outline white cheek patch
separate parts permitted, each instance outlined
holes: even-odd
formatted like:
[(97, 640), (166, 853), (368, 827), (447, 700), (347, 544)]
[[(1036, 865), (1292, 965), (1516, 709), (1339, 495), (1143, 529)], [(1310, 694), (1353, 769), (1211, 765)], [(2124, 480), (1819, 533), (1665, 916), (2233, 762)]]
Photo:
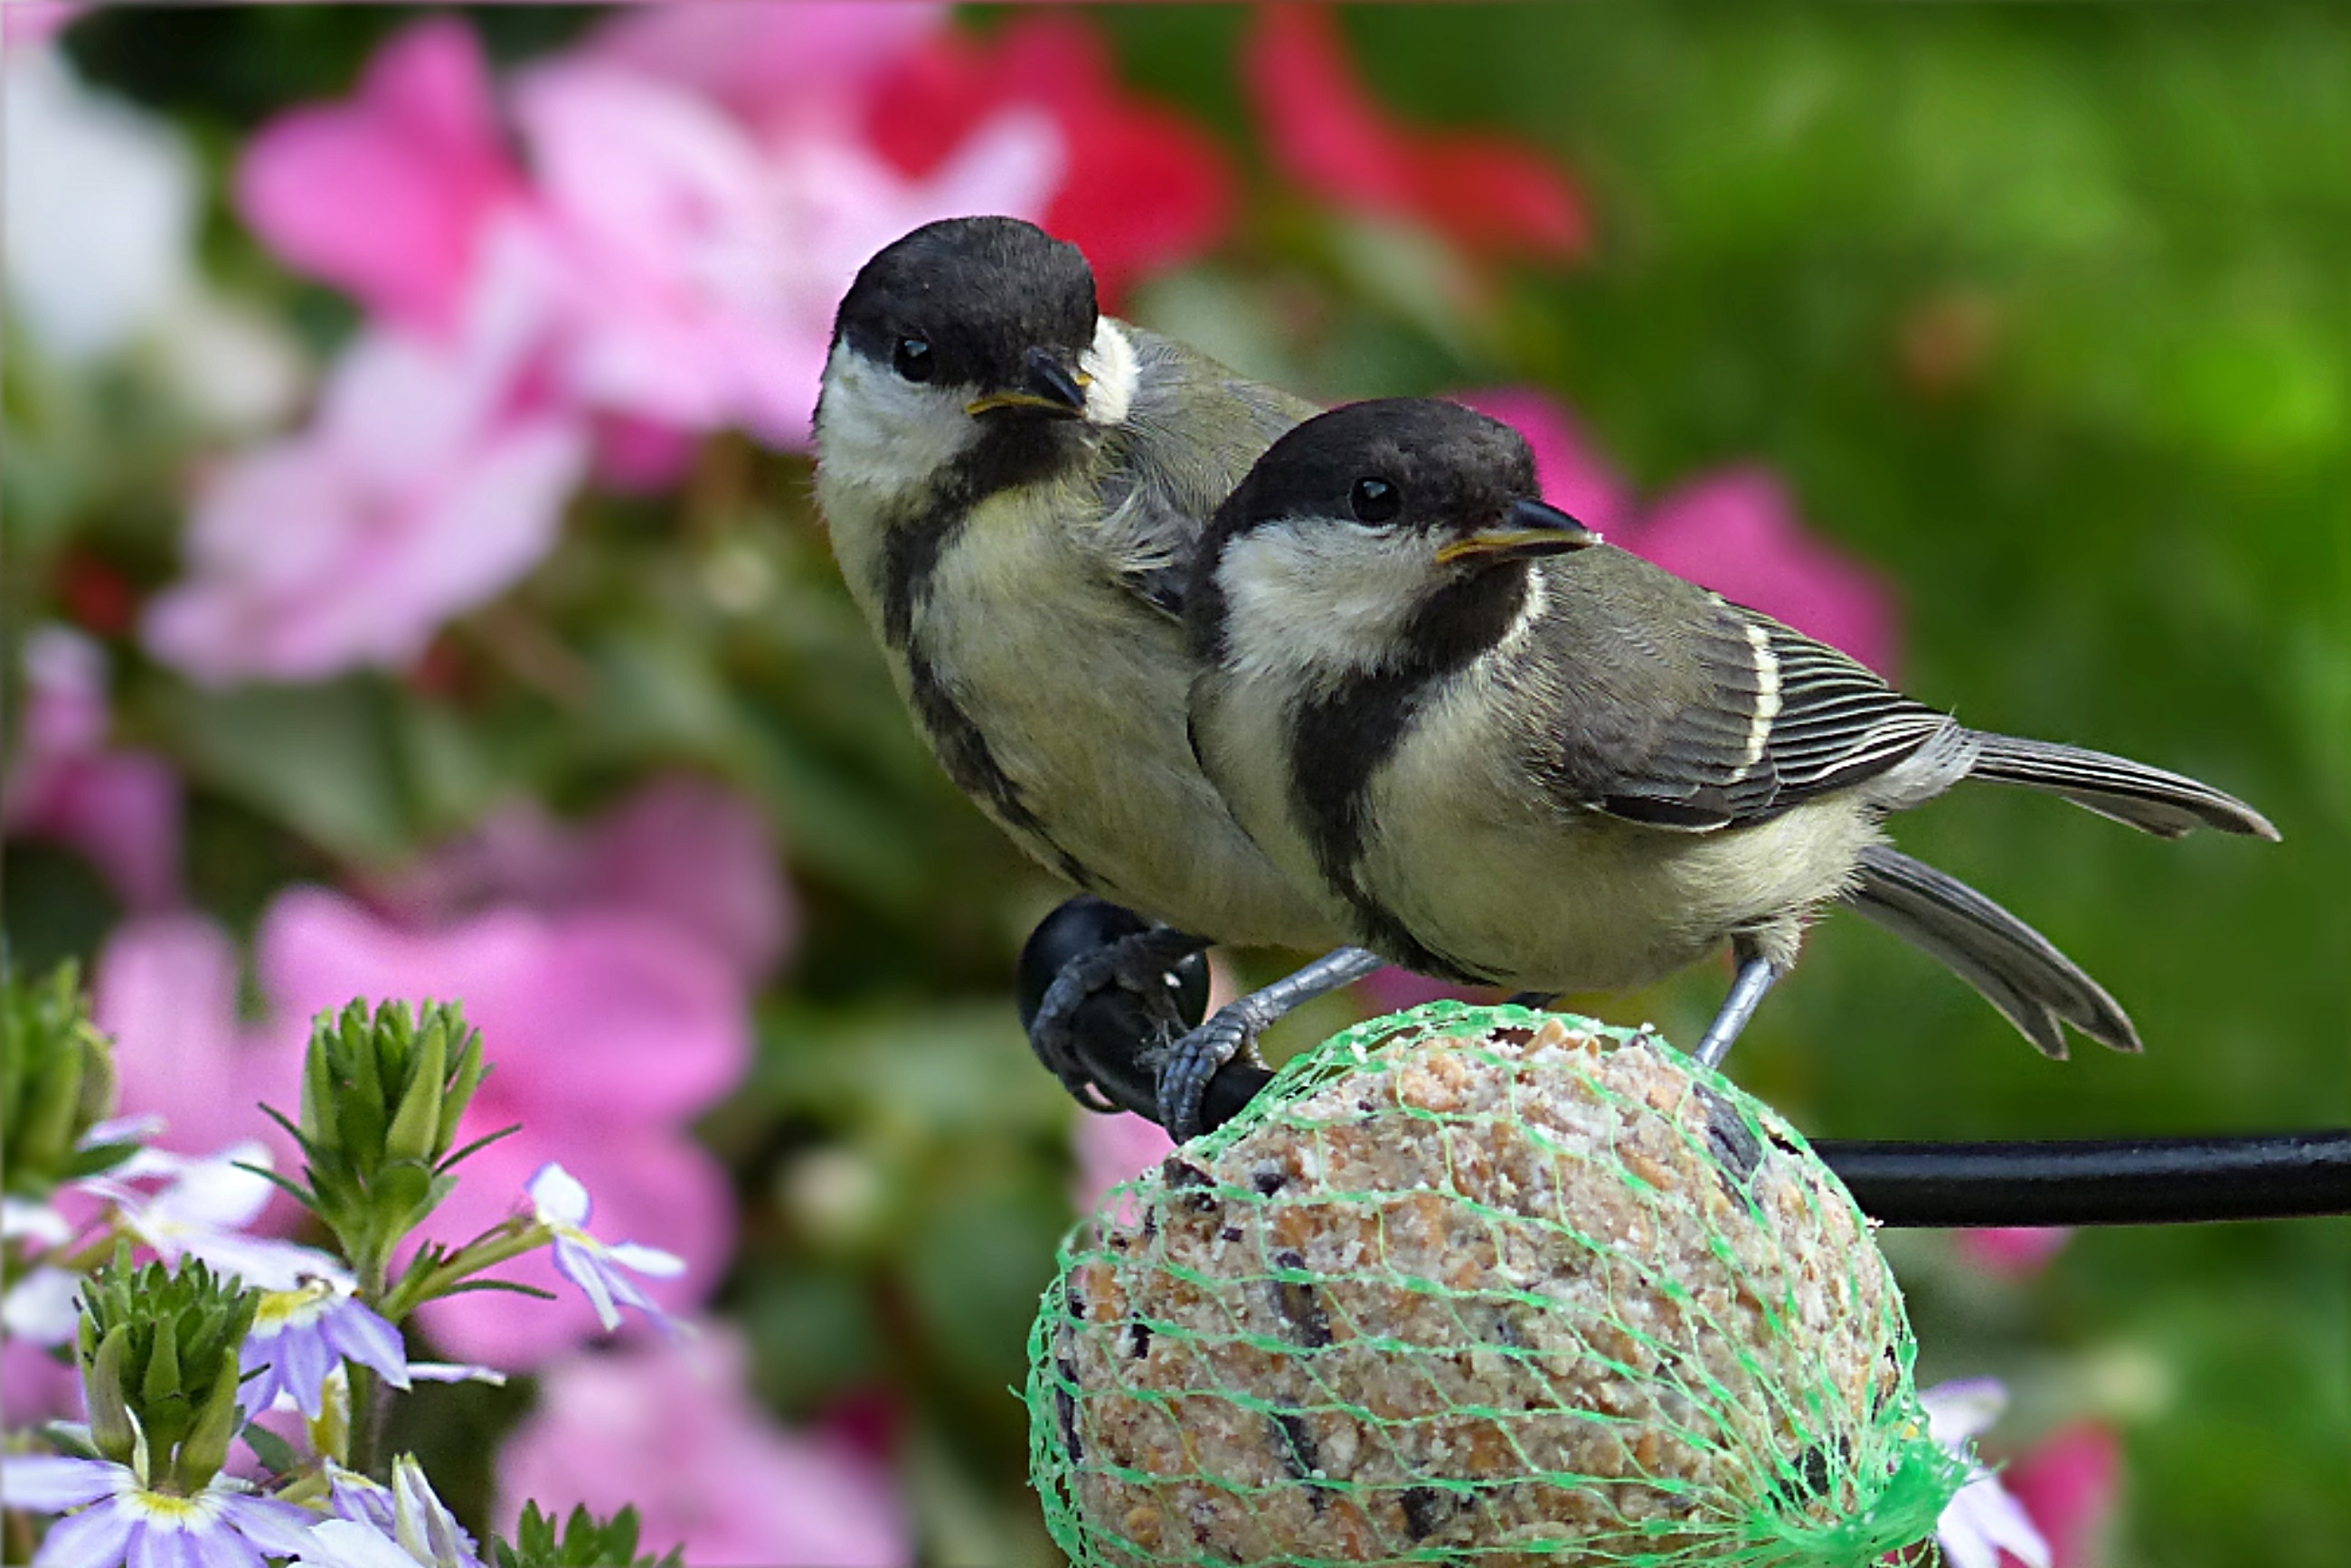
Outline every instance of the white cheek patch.
[(1139, 376), (1139, 362), (1134, 346), (1120, 324), (1109, 317), (1101, 317), (1092, 346), (1080, 358), (1080, 367), (1090, 378), (1084, 418), (1093, 424), (1111, 426), (1123, 423), (1131, 408)]
[(854, 486), (887, 494), (920, 488), (979, 437), (977, 423), (965, 410), (974, 392), (906, 382), (893, 370), (855, 353), (845, 342), (835, 344), (824, 372), (824, 391), (817, 423), (818, 451), (827, 483)]
[(1404, 630), (1430, 587), (1432, 558), (1428, 538), (1414, 531), (1342, 528), (1329, 524), (1275, 522), (1252, 528), (1228, 543), (1217, 572), (1227, 603), (1228, 662), (1242, 677), (1283, 676), (1319, 688), (1391, 662)]

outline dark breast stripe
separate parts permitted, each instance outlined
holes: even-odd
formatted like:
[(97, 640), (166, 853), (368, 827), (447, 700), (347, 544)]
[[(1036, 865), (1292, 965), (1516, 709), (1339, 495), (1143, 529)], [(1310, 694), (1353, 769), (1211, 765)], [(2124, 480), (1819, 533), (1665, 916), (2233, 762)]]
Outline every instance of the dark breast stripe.
[(1471, 984), (1489, 984), (1493, 977), (1426, 943), (1364, 886), (1359, 871), (1371, 828), (1369, 793), (1372, 777), (1401, 743), (1432, 689), (1467, 665), (1501, 636), (1524, 598), (1523, 573), (1502, 579), (1470, 580), (1460, 593), (1439, 595), (1407, 632), (1402, 643), (1420, 654), (1402, 665), (1354, 678), (1326, 697), (1304, 701), (1295, 713), (1290, 759), (1291, 801), (1326, 882), (1356, 911), (1366, 945), (1420, 972)]
[(1043, 477), (1069, 451), (1051, 431), (1029, 438), (1036, 426), (1007, 425), (949, 465), (924, 505), (889, 526), (884, 535), (883, 597), (884, 638), (907, 662), (910, 702), (949, 779), (968, 796), (987, 805), (1002, 822), (1043, 846), (1063, 874), (1084, 889), (1095, 889), (1097, 881), (1081, 862), (1056, 841), (995, 756), (985, 733), (966, 713), (941, 677), (915, 630), (916, 612), (927, 599), (936, 565), (966, 525), (974, 507), (999, 490)]

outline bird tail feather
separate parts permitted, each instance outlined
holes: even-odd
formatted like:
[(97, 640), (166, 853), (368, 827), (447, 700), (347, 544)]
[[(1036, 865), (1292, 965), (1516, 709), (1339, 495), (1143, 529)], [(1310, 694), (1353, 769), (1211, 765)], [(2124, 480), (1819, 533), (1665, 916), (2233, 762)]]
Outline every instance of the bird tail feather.
[(2177, 838), (2199, 826), (2276, 841), (2281, 835), (2263, 815), (2235, 798), (2188, 777), (2120, 758), (2067, 745), (1975, 732), (1980, 749), (1969, 777), (2055, 793), (2081, 807), (2164, 838)]
[(2039, 933), (1970, 886), (1882, 843), (1865, 850), (1856, 882), (1843, 900), (1862, 915), (1931, 955), (1976, 988), (2045, 1055), (2061, 1060), (2068, 1053), (2060, 1020), (2114, 1050), (2135, 1052), (2142, 1049), (2137, 1031), (2122, 1008), (2100, 985)]

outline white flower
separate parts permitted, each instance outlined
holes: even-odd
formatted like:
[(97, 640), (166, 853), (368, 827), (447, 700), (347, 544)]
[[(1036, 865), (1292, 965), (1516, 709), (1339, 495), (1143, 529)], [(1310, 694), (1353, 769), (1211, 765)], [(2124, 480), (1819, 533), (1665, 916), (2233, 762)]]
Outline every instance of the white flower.
[(193, 290), (191, 248), (198, 201), (194, 157), (176, 129), (117, 99), (91, 92), (77, 80), (57, 50), (44, 47), (10, 60), (5, 72), (5, 132), (8, 153), (5, 216), (6, 282), (29, 329), (57, 359), (72, 363), (102, 358), (152, 324)]
[[(273, 1162), (266, 1145), (249, 1140), (199, 1160), (147, 1148), (89, 1187), (116, 1204), (124, 1227), (170, 1264), (190, 1255), (253, 1288), (288, 1291), (322, 1279), (348, 1291), (355, 1283), (347, 1267), (320, 1250), (242, 1233), (260, 1214), (273, 1189), (268, 1178), (243, 1166), (268, 1169)], [(128, 1185), (134, 1180), (164, 1177), (169, 1184), (151, 1197)]]
[(621, 1304), (637, 1307), (668, 1333), (678, 1333), (678, 1325), (620, 1270), (665, 1279), (684, 1273), (684, 1261), (674, 1254), (632, 1242), (605, 1243), (584, 1229), (593, 1208), (587, 1189), (558, 1163), (549, 1163), (527, 1184), (538, 1220), (553, 1233), (555, 1268), (587, 1295), (606, 1332), (619, 1327)]
[(1950, 1568), (1997, 1568), (2003, 1549), (2032, 1568), (2052, 1568), (2051, 1548), (2022, 1507), (2001, 1485), (1996, 1474), (1975, 1460), (1971, 1440), (1991, 1427), (2007, 1405), (2007, 1391), (1997, 1379), (1979, 1378), (1944, 1383), (1921, 1392), (1920, 1399), (1928, 1415), (1929, 1437), (1971, 1466), (1971, 1478), (1946, 1508), (1938, 1524), (1938, 1537)]
[(20, 1338), (45, 1347), (61, 1344), (72, 1338), (78, 1323), (78, 1299), (82, 1275), (49, 1266), (32, 1269), (0, 1298), (0, 1327), (8, 1337)]

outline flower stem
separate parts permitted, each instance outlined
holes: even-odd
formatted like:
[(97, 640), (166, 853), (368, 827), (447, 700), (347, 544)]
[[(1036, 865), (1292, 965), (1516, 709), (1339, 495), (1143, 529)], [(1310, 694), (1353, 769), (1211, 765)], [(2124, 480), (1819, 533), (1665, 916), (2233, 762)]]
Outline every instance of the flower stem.
[[(389, 1463), (384, 1452), (392, 1394), (374, 1370), (355, 1361), (346, 1361), (350, 1388), (351, 1409), (349, 1467), (378, 1481), (389, 1482)], [(364, 1304), (380, 1312), (389, 1291), (388, 1259), (373, 1250), (358, 1260), (358, 1297)]]
[(397, 1323), (418, 1306), (443, 1294), (473, 1275), (549, 1243), (553, 1233), (543, 1224), (517, 1217), (470, 1243), (430, 1270), (413, 1270), (381, 1299), (377, 1310), (388, 1320)]

